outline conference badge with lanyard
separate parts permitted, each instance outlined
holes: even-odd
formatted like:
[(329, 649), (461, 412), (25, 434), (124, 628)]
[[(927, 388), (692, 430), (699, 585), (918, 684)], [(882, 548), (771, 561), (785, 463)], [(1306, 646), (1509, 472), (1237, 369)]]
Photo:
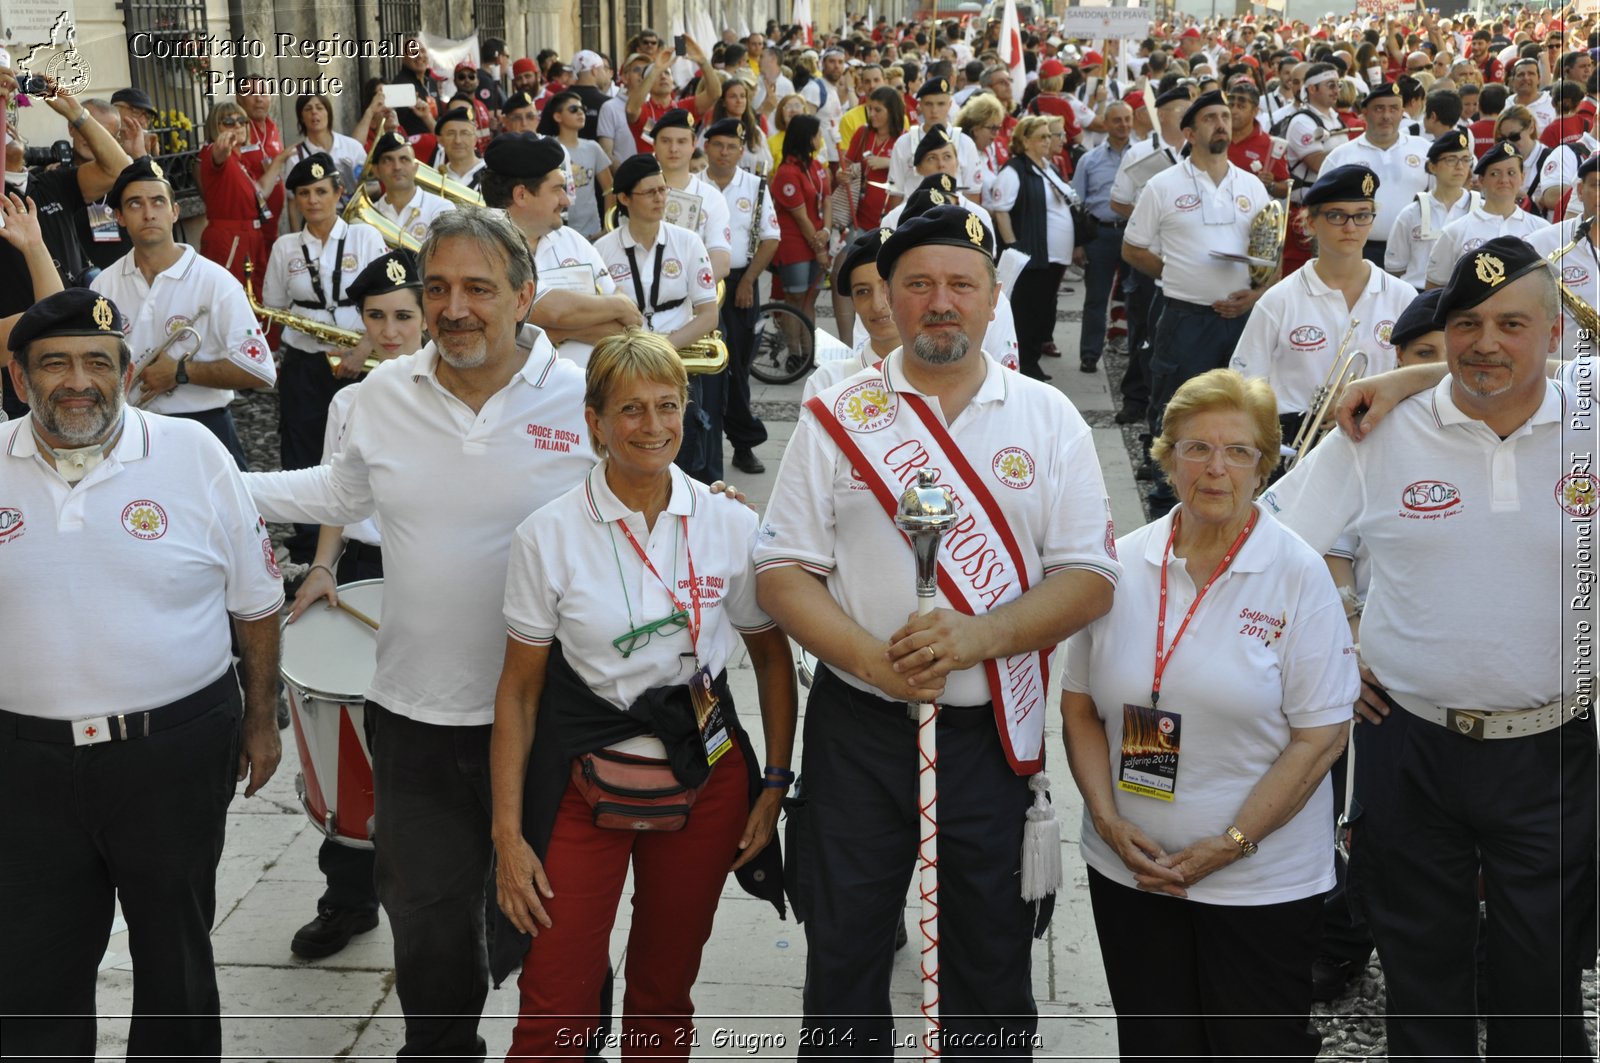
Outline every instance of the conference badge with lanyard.
[(1168, 596), (1168, 566), (1181, 519), (1181, 512), (1175, 516), (1162, 559), (1153, 680), (1149, 706), (1125, 704), (1117, 788), (1123, 791), (1170, 802), (1175, 799), (1181, 741), (1181, 713), (1161, 707), (1161, 688), (1165, 670), (1203, 599), (1218, 579), (1230, 566), (1257, 523), (1258, 512), (1253, 510), (1247, 522), (1185, 613), (1169, 648), (1165, 639)]
[[(708, 665), (699, 658), (698, 637), (702, 629), (700, 589), (688, 540), (687, 516), (679, 516), (679, 532), (684, 542), (687, 561), (690, 604), (687, 608), (669, 583), (664, 580), (625, 522), (618, 519), (617, 525), (644, 566), (659, 582), (673, 604), (675, 612), (664, 621), (645, 626), (652, 633), (667, 624), (688, 629), (696, 668), (689, 681), (689, 691), (708, 765), (713, 765), (733, 746)], [(625, 657), (631, 652), (642, 629), (634, 629), (615, 642)]]

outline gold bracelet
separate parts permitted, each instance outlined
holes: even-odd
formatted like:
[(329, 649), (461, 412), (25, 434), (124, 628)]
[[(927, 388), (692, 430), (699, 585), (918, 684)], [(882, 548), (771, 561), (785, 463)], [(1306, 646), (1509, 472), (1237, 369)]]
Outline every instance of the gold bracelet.
[(1230, 825), (1227, 829), (1226, 833), (1239, 847), (1244, 857), (1254, 856), (1258, 849), (1257, 844), (1250, 840), (1235, 826)]

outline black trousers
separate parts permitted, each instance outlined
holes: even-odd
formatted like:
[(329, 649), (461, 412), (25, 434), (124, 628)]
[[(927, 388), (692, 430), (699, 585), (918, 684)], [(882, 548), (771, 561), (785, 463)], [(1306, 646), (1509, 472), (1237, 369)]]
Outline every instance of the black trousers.
[[(1363, 793), (1350, 871), (1385, 970), (1389, 1059), (1477, 1060), (1476, 945), (1481, 870), (1487, 905), (1488, 1018), (1487, 1051), (1489, 1058), (1593, 1059), (1584, 1031), (1580, 971), (1595, 958), (1596, 735), (1593, 715), (1548, 732), (1514, 739), (1476, 742), (1392, 706), (1391, 714), (1367, 736), (1373, 771), (1390, 771), (1390, 786)], [(1357, 772), (1365, 779), (1362, 758), (1369, 750), (1358, 746)]]
[(681, 445), (674, 463), (692, 478), (707, 484), (713, 483), (722, 478), (723, 460), (721, 442), (721, 411), (725, 398), (726, 369), (716, 374), (696, 374), (688, 376), (688, 402), (684, 415)]
[(1124, 402), (1135, 407), (1146, 407), (1150, 398), (1150, 338), (1153, 327), (1152, 302), (1157, 298), (1158, 290), (1154, 279), (1124, 263), (1125, 280), (1123, 289), (1126, 307), (1128, 335), (1128, 364), (1120, 385), (1120, 392)]
[[(282, 469), (287, 470), (313, 467), (321, 463), (329, 404), (336, 393), (351, 382), (334, 377), (325, 353), (306, 351), (285, 345), (280, 348), (282, 359), (278, 374), (280, 453)], [(292, 561), (308, 564), (315, 555), (318, 525), (296, 523), (295, 533), (286, 542)]]
[(241, 473), (249, 471), (249, 464), (235, 426), (231, 413), (227, 407), (220, 407), (210, 410), (173, 414), (176, 416), (195, 421), (203, 425), (219, 439), (234, 459)]
[[(895, 933), (916, 859), (919, 832), (916, 726), (904, 706), (860, 693), (822, 666), (812, 687), (805, 720), (801, 802), (790, 810), (786, 839), (795, 878), (784, 872), (809, 945), (803, 1003), (808, 1039), (799, 1056), (891, 1057), (894, 1029), (890, 995)], [(945, 1057), (1030, 1056), (1038, 1023), (1030, 976), (1031, 948), (1037, 922), (1048, 920), (1049, 908), (1021, 901), (1018, 878), (1023, 827), (1030, 798), (1026, 780), (1013, 774), (1005, 760), (991, 707), (987, 705), (975, 708), (942, 708), (939, 720), (939, 820), (940, 988)]]
[(1018, 275), (1010, 294), (1019, 348), (1019, 368), (1024, 375), (1037, 379), (1042, 377), (1041, 361), (1043, 345), (1051, 340), (1056, 322), (1057, 293), (1065, 265), (1052, 263), (1044, 267), (1026, 269)]
[(733, 269), (726, 279), (726, 296), (721, 311), (721, 330), (729, 351), (729, 365), (726, 377), (726, 396), (722, 417), (722, 432), (735, 449), (752, 449), (768, 440), (768, 432), (762, 421), (753, 412), (750, 393), (750, 367), (753, 353), (754, 335), (759, 309), (759, 278), (755, 281), (756, 289), (750, 308), (735, 307), (735, 294), (747, 271), (743, 269)]
[[(1348, 887), (1348, 869), (1346, 860), (1341, 857), (1335, 861), (1336, 886), (1325, 896), (1321, 937), (1317, 950), (1318, 955), (1364, 967), (1371, 958), (1374, 948), (1370, 930)], [(1330, 771), (1336, 825), (1345, 805), (1348, 747), (1334, 763)], [(1364, 725), (1360, 725), (1353, 730), (1359, 731)]]
[(1222, 1059), (1315, 1059), (1322, 1039), (1310, 1026), (1311, 972), (1322, 902), (1321, 894), (1282, 903), (1248, 906), (1205, 904), (1129, 888), (1091, 869), (1088, 873), (1091, 904), (1112, 1002), (1116, 1012), (1121, 1060)]
[(93, 1059), (97, 1051), (95, 985), (118, 899), (127, 921), (134, 970), (133, 1013), (126, 1045), (129, 1057), (218, 1059), (221, 1048), (220, 1006), (210, 936), (215, 915), (215, 876), (224, 842), (227, 809), (235, 790), (243, 703), (231, 672), (218, 702), (201, 716), (144, 738), (79, 747), (21, 738), (9, 720), (0, 726), (0, 990), (0, 1014), (4, 1014), (3, 1051), (9, 1056)]

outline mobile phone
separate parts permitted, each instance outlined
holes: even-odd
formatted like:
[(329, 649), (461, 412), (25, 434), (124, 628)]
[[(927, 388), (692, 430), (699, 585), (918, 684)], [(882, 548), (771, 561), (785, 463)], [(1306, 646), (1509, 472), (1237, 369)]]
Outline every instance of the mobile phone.
[(686, 55), (686, 43), (684, 34), (674, 35), (674, 49), (677, 56), (682, 57)]

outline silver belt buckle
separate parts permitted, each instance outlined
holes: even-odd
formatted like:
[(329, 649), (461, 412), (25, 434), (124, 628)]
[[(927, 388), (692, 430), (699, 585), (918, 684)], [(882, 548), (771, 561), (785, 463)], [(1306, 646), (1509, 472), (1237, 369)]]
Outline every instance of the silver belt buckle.
[(73, 721), (73, 745), (84, 746), (109, 742), (112, 738), (110, 718), (102, 716)]
[(1465, 710), (1446, 708), (1446, 726), (1457, 733), (1476, 741), (1484, 741), (1485, 720), (1481, 714)]

